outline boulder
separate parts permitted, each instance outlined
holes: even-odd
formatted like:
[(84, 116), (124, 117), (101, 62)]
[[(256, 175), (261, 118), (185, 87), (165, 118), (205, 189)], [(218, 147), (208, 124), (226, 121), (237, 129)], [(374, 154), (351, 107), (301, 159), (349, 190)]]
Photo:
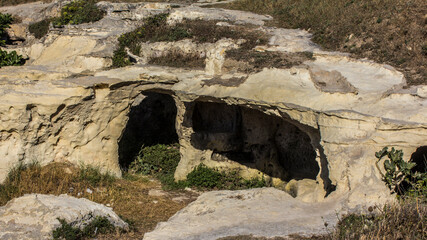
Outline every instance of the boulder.
[(73, 226), (82, 228), (92, 221), (96, 217), (106, 217), (116, 228), (128, 229), (128, 224), (125, 222), (109, 208), (101, 204), (98, 204), (83, 198), (79, 199), (64, 194), (59, 196), (36, 194), (28, 194), (10, 201), (4, 206), (0, 208), (0, 239), (4, 240), (13, 239), (52, 239), (52, 231), (62, 225), (58, 219), (63, 219), (68, 223)]
[(272, 188), (257, 189), (234, 191), (215, 191), (202, 194), (198, 199), (174, 215), (166, 222), (159, 223), (154, 231), (145, 234), (143, 240), (195, 240), (199, 239), (210, 240), (215, 240), (222, 237), (242, 235), (250, 235), (268, 237), (286, 237), (293, 234), (307, 236), (326, 234), (331, 231), (338, 220), (335, 210), (339, 209), (339, 205), (335, 203), (304, 203), (294, 199), (288, 193)]

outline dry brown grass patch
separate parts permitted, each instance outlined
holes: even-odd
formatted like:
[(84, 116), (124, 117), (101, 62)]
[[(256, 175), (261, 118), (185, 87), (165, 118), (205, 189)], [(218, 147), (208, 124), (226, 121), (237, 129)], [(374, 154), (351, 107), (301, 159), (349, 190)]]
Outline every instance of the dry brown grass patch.
[(178, 49), (172, 49), (157, 57), (154, 57), (149, 60), (150, 65), (151, 64), (165, 66), (181, 68), (203, 69), (205, 66), (205, 56), (201, 56), (201, 54), (199, 53), (185, 53)]
[(248, 50), (240, 48), (238, 49), (228, 50), (226, 54), (227, 59), (224, 63), (223, 68), (225, 72), (236, 71), (248, 73), (257, 72), (261, 71), (264, 68), (290, 68), (293, 66), (301, 65), (305, 61), (309, 60), (313, 60), (313, 54), (309, 52), (291, 53), (269, 52), (258, 52), (254, 50)]
[(244, 10), (262, 14), (271, 14), (274, 18), (271, 25), (286, 28), (298, 28), (307, 29), (314, 34), (313, 41), (328, 49), (349, 52), (356, 58), (368, 58), (378, 62), (390, 64), (404, 73), (410, 85), (427, 84), (427, 19), (426, 15), (427, 9), (427, 1), (423, 0), (362, 0), (358, 1), (350, 0), (320, 0), (316, 1), (310, 0), (239, 0), (222, 7), (239, 10)]

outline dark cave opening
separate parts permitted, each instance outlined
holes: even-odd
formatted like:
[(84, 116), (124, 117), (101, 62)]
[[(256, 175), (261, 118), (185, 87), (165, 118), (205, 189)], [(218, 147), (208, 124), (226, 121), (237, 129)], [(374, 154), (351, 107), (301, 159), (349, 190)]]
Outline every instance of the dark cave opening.
[(279, 178), (286, 181), (293, 179), (299, 180), (304, 178), (315, 179), (319, 173), (320, 169), (319, 165), (316, 160), (316, 152), (312, 145), (309, 135), (293, 124), (279, 117), (268, 115), (260, 111), (244, 107), (232, 105), (228, 105), (224, 103), (202, 102), (196, 102), (194, 108), (192, 116), (193, 128), (195, 132), (192, 136), (192, 145), (198, 149), (209, 149), (213, 150), (212, 160), (219, 161), (231, 160), (238, 162), (243, 165), (256, 169), (272, 177)]
[(167, 94), (152, 92), (143, 92), (140, 99), (136, 101), (130, 109), (129, 118), (125, 129), (119, 142), (119, 163), (122, 168), (127, 169), (130, 164), (135, 158), (139, 152), (142, 146), (151, 146), (157, 144), (172, 144), (178, 142), (178, 137), (176, 131), (175, 125), (177, 110), (173, 97)]
[(422, 173), (423, 173), (427, 172), (427, 146), (422, 146), (418, 148), (417, 149), (411, 156), (411, 161), (416, 163), (416, 165), (412, 170), (413, 173), (417, 172)]

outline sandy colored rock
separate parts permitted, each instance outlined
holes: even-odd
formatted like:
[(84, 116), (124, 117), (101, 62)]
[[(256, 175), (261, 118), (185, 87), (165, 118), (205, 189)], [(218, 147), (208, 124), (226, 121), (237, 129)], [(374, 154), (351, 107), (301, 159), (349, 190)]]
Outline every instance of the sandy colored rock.
[[(18, 47), (31, 58), (25, 66), (0, 68), (0, 181), (4, 180), (10, 168), (20, 162), (39, 161), (42, 165), (54, 161), (68, 161), (78, 164), (90, 164), (120, 176), (119, 154), (121, 142), (132, 110), (151, 94), (160, 98), (168, 96), (176, 107), (176, 117), (171, 127), (176, 130), (180, 146), (181, 160), (175, 173), (176, 180), (184, 179), (193, 168), (201, 163), (208, 166), (226, 170), (234, 169), (247, 178), (258, 177), (273, 181), (296, 181), (298, 189), (296, 199), (307, 202), (320, 202), (334, 199), (345, 202), (350, 207), (384, 203), (392, 198), (375, 166), (375, 152), (388, 145), (404, 151), (404, 159), (409, 160), (411, 154), (427, 143), (427, 100), (424, 86), (406, 89), (404, 75), (392, 67), (365, 60), (357, 60), (340, 53), (324, 51), (310, 41), (310, 35), (307, 31), (270, 28), (263, 25), (270, 17), (237, 11), (201, 8), (195, 5), (171, 8), (170, 4), (122, 3), (100, 2), (99, 6), (108, 13), (98, 22), (52, 29), (46, 38)], [(225, 74), (222, 70), (226, 50), (237, 47), (238, 43), (227, 39), (211, 44), (197, 44), (187, 39), (176, 43), (146, 43), (141, 46), (144, 50), (140, 64), (118, 69), (103, 69), (110, 65), (118, 35), (135, 29), (143, 18), (168, 11), (170, 23), (188, 19), (218, 20), (237, 24), (253, 22), (258, 29), (271, 35), (268, 45), (255, 47), (261, 51), (292, 52), (312, 52), (314, 58), (292, 68), (265, 68), (256, 73), (231, 72)], [(176, 46), (185, 51), (204, 51), (207, 55), (206, 68), (202, 70), (184, 69), (145, 65), (146, 56), (152, 56)], [(22, 7), (7, 7), (9, 12), (19, 14), (30, 13)], [(31, 19), (51, 14), (47, 9)], [(40, 3), (31, 6), (39, 10)]]
[(73, 226), (83, 228), (96, 217), (106, 217), (114, 226), (119, 228), (128, 229), (128, 224), (123, 221), (111, 209), (100, 204), (95, 203), (83, 198), (79, 199), (65, 195), (58, 196), (38, 194), (30, 194), (19, 198), (13, 199), (4, 206), (0, 208), (0, 239), (4, 240), (9, 239), (52, 239), (52, 231), (61, 226), (58, 218), (63, 219)]
[[(332, 203), (304, 203), (293, 198), (288, 194), (282, 191), (272, 188), (264, 188), (262, 189), (256, 189), (236, 191), (215, 191), (202, 194), (197, 200), (186, 207), (170, 218), (167, 222), (159, 223), (155, 230), (144, 235), (144, 240), (194, 240), (198, 239), (213, 240), (226, 236), (249, 235), (269, 237), (274, 237), (278, 236), (285, 237), (292, 234), (298, 234), (308, 236), (327, 233), (328, 229), (332, 229), (337, 222), (337, 218), (334, 212), (341, 210), (339, 205)], [(329, 225), (325, 229), (325, 223)]]

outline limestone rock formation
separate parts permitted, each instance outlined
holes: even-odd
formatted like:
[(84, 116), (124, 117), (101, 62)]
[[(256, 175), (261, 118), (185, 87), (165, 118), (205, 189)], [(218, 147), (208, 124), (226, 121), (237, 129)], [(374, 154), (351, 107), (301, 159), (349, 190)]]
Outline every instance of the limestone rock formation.
[[(173, 8), (167, 3), (117, 3), (99, 2), (99, 6), (108, 12), (99, 22), (53, 29), (43, 39), (30, 41), (14, 48), (30, 57), (26, 65), (19, 67), (5, 67), (0, 70), (0, 180), (4, 179), (8, 171), (15, 163), (37, 161), (44, 164), (54, 161), (68, 161), (78, 164), (91, 164), (120, 176), (120, 156), (128, 142), (126, 132), (150, 138), (160, 135), (178, 139), (182, 158), (175, 174), (176, 180), (183, 179), (198, 164), (225, 169), (236, 169), (245, 177), (262, 176), (277, 184), (289, 182), (297, 189), (296, 198), (307, 202), (340, 201), (349, 209), (361, 205), (383, 203), (391, 198), (375, 165), (375, 152), (386, 146), (393, 146), (404, 151), (406, 160), (419, 148), (427, 144), (427, 102), (425, 86), (412, 86), (407, 89), (404, 75), (392, 67), (367, 60), (354, 59), (341, 53), (324, 51), (310, 41), (310, 34), (303, 30), (278, 29), (264, 26), (270, 17), (237, 11), (201, 8), (198, 4), (182, 5)], [(175, 43), (143, 43), (140, 62), (132, 66), (116, 69), (108, 69), (119, 36), (136, 28), (148, 15), (169, 12), (168, 22), (172, 24), (185, 19), (215, 20), (231, 25), (251, 23), (251, 27), (270, 35), (268, 43), (254, 47), (254, 52), (284, 55), (307, 54), (313, 57), (287, 67), (264, 67), (255, 72), (225, 69), (226, 52), (241, 45), (245, 40), (221, 39), (215, 43), (201, 44), (186, 39)], [(145, 58), (175, 47), (191, 52), (201, 51), (206, 55), (205, 69), (174, 68), (149, 65)], [(50, 3), (36, 3), (33, 8), (43, 9), (40, 16), (51, 14), (49, 9), (57, 8), (62, 1)], [(8, 7), (7, 12), (20, 15), (23, 7)], [(141, 135), (134, 129), (142, 129)]]
[(4, 206), (0, 208), (0, 239), (4, 240), (13, 239), (52, 239), (52, 231), (61, 225), (58, 219), (63, 219), (68, 223), (76, 227), (83, 227), (93, 220), (96, 216), (105, 217), (116, 227), (126, 229), (129, 225), (119, 218), (111, 209), (100, 204), (95, 203), (83, 198), (79, 199), (65, 195), (58, 196), (37, 194), (29, 194), (19, 198), (13, 199)]
[(292, 234), (296, 234), (304, 236), (308, 236), (328, 233), (328, 228), (324, 226), (329, 226), (329, 232), (337, 220), (334, 209), (337, 209), (337, 204), (331, 203), (305, 203), (294, 199), (285, 192), (272, 188), (264, 188), (262, 189), (257, 189), (234, 191), (216, 191), (205, 193), (194, 202), (170, 218), (168, 222), (159, 223), (154, 231), (144, 234), (144, 240), (195, 240), (199, 239), (210, 240), (215, 240), (222, 237), (230, 236), (247, 235), (249, 232), (255, 236), (274, 237), (285, 237)]

